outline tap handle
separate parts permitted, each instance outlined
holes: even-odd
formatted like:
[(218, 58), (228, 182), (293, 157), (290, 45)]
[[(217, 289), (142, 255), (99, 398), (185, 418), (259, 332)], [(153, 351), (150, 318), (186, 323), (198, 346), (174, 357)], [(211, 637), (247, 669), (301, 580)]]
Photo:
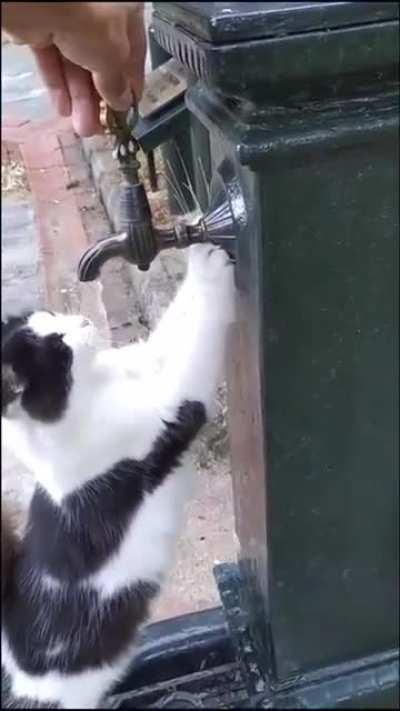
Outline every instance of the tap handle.
[(137, 158), (140, 147), (138, 142), (134, 136), (134, 130), (139, 117), (137, 105), (134, 103), (128, 112), (118, 112), (107, 107), (106, 114), (106, 124), (109, 131), (115, 138), (115, 143), (113, 152), (113, 156), (117, 159), (121, 171), (126, 181), (132, 185), (137, 185), (140, 181), (138, 171), (140, 167), (140, 163)]

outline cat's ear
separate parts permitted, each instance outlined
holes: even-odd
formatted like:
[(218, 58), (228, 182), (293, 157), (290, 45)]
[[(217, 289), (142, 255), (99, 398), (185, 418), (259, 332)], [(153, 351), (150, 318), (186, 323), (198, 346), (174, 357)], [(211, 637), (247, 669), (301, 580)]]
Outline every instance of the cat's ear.
[(31, 369), (37, 359), (40, 343), (38, 338), (31, 330), (22, 328), (24, 329), (13, 330), (12, 335), (4, 339), (2, 345), (2, 365), (11, 365), (16, 374), (23, 379), (24, 372)]
[(6, 415), (7, 408), (10, 404), (16, 401), (23, 394), (23, 384), (16, 374), (13, 368), (10, 364), (2, 364), (1, 398), (2, 406), (2, 415)]
[(1, 339), (3, 344), (5, 340), (9, 338), (15, 331), (24, 326), (27, 322), (32, 313), (31, 311), (27, 311), (17, 316), (9, 316), (6, 320), (2, 320), (1, 329)]

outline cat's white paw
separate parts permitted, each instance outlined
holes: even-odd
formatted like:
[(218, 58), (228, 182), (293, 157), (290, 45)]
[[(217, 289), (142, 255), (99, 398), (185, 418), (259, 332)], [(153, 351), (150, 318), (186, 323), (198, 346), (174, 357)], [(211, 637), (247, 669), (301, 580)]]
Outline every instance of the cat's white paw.
[(189, 252), (188, 267), (189, 275), (202, 281), (209, 282), (218, 281), (225, 270), (232, 268), (229, 257), (225, 251), (219, 247), (211, 244), (196, 244), (189, 247)]
[(209, 316), (218, 317), (230, 322), (234, 319), (234, 267), (227, 253), (219, 247), (211, 244), (196, 244), (189, 247), (188, 272), (188, 279), (199, 295), (207, 299), (208, 304), (212, 306)]

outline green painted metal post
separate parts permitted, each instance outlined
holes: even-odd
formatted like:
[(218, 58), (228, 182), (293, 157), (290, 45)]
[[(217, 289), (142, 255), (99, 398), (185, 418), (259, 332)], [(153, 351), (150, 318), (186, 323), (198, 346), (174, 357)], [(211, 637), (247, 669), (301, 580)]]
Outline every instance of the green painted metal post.
[[(161, 149), (164, 163), (165, 173), (168, 179), (168, 195), (171, 214), (178, 215), (194, 209), (195, 205), (191, 191), (185, 186), (190, 182), (193, 187), (196, 183), (193, 166), (191, 132), (191, 117), (188, 112), (184, 117), (182, 130), (178, 136), (174, 136), (164, 143)], [(154, 39), (154, 31), (150, 27), (149, 36), (149, 47), (152, 69), (156, 68), (167, 61), (171, 55), (162, 48)], [(182, 193), (188, 206), (183, 205), (181, 199), (177, 198), (177, 193)], [(180, 186), (180, 191), (176, 189), (176, 182)]]
[[(229, 380), (233, 478), (237, 532), (240, 542), (243, 604), (251, 619), (254, 640), (273, 688), (291, 688), (305, 708), (312, 702), (301, 696), (301, 684), (319, 674), (348, 680), (347, 697), (331, 695), (329, 705), (394, 707), (397, 701), (395, 662), (398, 651), (398, 472), (398, 273), (399, 115), (398, 92), (398, 3), (175, 3), (156, 3), (155, 38), (199, 78), (186, 97), (189, 108), (210, 134), (212, 172), (224, 161), (235, 174), (245, 199), (246, 215), (237, 246), (238, 323), (229, 348)], [(376, 670), (372, 688), (358, 680), (366, 668)]]

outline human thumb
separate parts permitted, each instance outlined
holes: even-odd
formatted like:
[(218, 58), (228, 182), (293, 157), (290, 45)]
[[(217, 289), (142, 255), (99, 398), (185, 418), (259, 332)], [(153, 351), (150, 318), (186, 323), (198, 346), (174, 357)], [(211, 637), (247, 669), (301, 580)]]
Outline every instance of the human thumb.
[(126, 77), (121, 73), (116, 73), (112, 71), (108, 72), (94, 72), (92, 76), (94, 85), (97, 91), (104, 101), (113, 109), (117, 111), (127, 111), (132, 105), (134, 101), (134, 95)]

